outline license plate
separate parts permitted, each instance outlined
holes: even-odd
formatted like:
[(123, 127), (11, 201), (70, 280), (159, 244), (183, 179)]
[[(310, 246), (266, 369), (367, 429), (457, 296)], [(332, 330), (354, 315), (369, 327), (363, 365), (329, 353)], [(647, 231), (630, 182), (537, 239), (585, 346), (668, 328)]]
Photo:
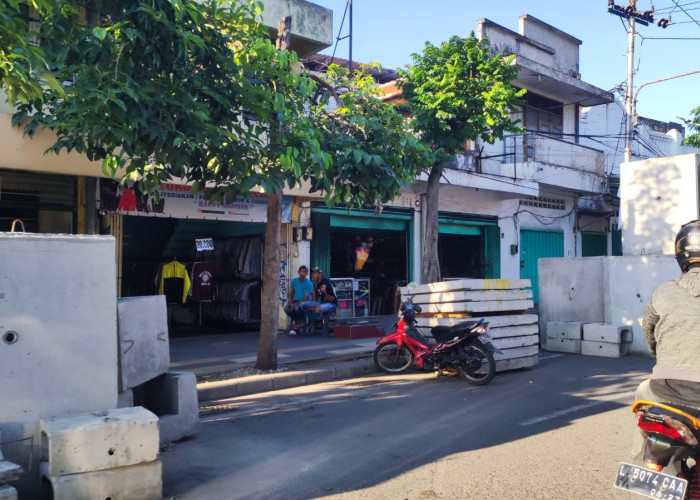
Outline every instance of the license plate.
[(683, 479), (647, 469), (643, 467), (621, 462), (614, 484), (615, 487), (629, 491), (650, 498), (666, 500), (683, 500), (687, 489), (687, 481)]

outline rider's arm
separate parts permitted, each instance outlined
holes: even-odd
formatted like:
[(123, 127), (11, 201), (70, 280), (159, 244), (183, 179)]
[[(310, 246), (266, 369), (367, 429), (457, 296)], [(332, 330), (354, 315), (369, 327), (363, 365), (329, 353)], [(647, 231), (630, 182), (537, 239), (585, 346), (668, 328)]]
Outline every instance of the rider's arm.
[(648, 345), (650, 351), (654, 356), (656, 353), (656, 341), (654, 333), (656, 325), (660, 318), (653, 305), (653, 300), (650, 301), (645, 310), (642, 322), (642, 331)]

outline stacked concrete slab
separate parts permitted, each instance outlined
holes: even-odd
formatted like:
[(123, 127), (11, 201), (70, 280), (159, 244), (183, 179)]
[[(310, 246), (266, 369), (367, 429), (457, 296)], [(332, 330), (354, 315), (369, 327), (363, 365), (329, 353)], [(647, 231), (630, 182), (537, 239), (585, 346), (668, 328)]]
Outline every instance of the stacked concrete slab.
[(425, 336), (431, 336), (430, 329), (439, 325), (450, 326), (471, 318), (479, 318), (484, 317), (489, 324), (489, 333), (494, 339), (494, 345), (504, 352), (495, 356), (497, 372), (534, 366), (538, 364), (539, 340), (538, 316), (534, 314), (526, 314), (525, 311), (533, 307), (531, 285), (530, 280), (480, 279), (467, 279), (423, 284), (409, 290), (407, 287), (401, 288), (402, 300), (409, 296), (413, 297), (413, 303), (421, 305), (422, 313), (417, 316), (418, 327)]
[(550, 351), (618, 358), (627, 354), (632, 341), (632, 326), (597, 323), (565, 322), (547, 322), (546, 341), (546, 349)]
[(139, 405), (149, 409), (159, 417), (161, 443), (175, 441), (196, 434), (199, 426), (196, 381), (195, 373), (183, 372), (169, 372), (170, 358), (167, 317), (167, 306), (164, 295), (123, 298), (118, 301), (119, 367), (119, 407)]
[(158, 417), (142, 407), (127, 408), (42, 419), (40, 425), (42, 436), (42, 460), (40, 467), (42, 476), (51, 483), (53, 498), (57, 500), (86, 500), (98, 498), (156, 500), (162, 498), (162, 475), (161, 464), (157, 457), (159, 452)]

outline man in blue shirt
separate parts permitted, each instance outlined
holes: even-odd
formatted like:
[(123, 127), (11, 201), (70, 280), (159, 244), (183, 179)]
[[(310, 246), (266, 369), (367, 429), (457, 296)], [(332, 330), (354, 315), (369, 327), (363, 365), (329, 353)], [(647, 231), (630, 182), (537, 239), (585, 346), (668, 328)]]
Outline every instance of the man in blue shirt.
[(296, 330), (300, 329), (305, 319), (305, 311), (301, 308), (311, 301), (313, 304), (313, 283), (308, 278), (308, 269), (305, 265), (301, 265), (298, 270), (298, 278), (294, 278), (291, 282), (288, 302), (284, 308), (285, 312), (292, 318), (293, 323), (290, 331), (290, 335), (296, 335)]

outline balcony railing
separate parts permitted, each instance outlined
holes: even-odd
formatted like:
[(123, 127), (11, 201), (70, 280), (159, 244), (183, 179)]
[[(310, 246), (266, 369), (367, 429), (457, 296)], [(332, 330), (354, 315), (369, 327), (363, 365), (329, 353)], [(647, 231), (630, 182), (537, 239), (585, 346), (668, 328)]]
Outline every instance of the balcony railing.
[[(503, 141), (504, 147), (503, 164), (510, 164), (514, 165), (533, 163), (543, 166), (553, 166), (603, 177), (605, 176), (604, 155), (602, 151), (541, 133), (529, 132), (524, 134), (505, 136)], [(524, 173), (529, 169), (525, 169)]]

